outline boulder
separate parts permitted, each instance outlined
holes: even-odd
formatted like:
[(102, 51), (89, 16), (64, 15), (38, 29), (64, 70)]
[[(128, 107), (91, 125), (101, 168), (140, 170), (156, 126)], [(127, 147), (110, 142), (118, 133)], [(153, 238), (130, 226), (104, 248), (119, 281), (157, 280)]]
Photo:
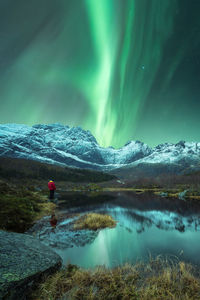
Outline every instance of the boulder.
[(40, 282), (43, 276), (49, 275), (56, 271), (61, 267), (62, 263), (61, 257), (48, 247), (42, 244), (40, 241), (33, 237), (28, 235), (4, 231), (0, 230), (0, 299), (4, 299), (15, 300), (19, 299), (21, 300), (26, 299), (32, 288)]
[(185, 200), (186, 196), (187, 198), (187, 192), (190, 190), (185, 190), (183, 191), (178, 194), (178, 198), (181, 200)]

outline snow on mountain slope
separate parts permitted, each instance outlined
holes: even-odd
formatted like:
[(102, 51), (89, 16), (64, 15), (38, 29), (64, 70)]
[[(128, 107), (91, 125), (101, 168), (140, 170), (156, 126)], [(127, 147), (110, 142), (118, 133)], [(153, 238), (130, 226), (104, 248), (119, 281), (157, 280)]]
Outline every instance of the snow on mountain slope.
[(152, 153), (150, 155), (143, 158), (137, 161), (137, 164), (142, 163), (163, 163), (161, 164), (183, 163), (188, 161), (192, 162), (193, 161), (200, 161), (200, 143), (179, 141), (181, 142), (175, 144), (169, 143), (161, 144), (154, 148)]
[(176, 144), (167, 143), (159, 145), (152, 149), (145, 144), (139, 141), (130, 141), (123, 147), (119, 149), (115, 149), (111, 147), (105, 148), (99, 146), (96, 140), (90, 131), (86, 131), (78, 127), (72, 127), (66, 126), (56, 123), (57, 124), (44, 125), (40, 124), (32, 126), (17, 124), (0, 124), (0, 156), (6, 156), (20, 158), (25, 158), (50, 163), (84, 168), (88, 168), (104, 170), (109, 170), (123, 168), (128, 168), (143, 164), (164, 164), (168, 165), (173, 164), (184, 164), (189, 162), (191, 165), (200, 162), (200, 143), (187, 143), (182, 141)]
[(153, 163), (174, 163), (180, 161), (185, 157), (189, 157), (194, 159), (199, 159), (200, 157), (200, 143), (188, 142), (180, 141), (179, 143), (175, 144), (169, 143), (161, 144), (154, 148), (152, 153), (147, 157), (144, 158), (140, 160), (140, 162)]
[(134, 141), (127, 143), (122, 149), (104, 148), (100, 147), (92, 134), (88, 131), (83, 130), (79, 127), (75, 127), (71, 128), (60, 124), (42, 125), (38, 124), (31, 127), (31, 126), (15, 124), (4, 124), (0, 126), (0, 156), (6, 156), (17, 157), (37, 160), (47, 162), (72, 166), (99, 169), (104, 169), (104, 167), (109, 169), (130, 163), (151, 153), (151, 149), (146, 145), (138, 141), (134, 142)]

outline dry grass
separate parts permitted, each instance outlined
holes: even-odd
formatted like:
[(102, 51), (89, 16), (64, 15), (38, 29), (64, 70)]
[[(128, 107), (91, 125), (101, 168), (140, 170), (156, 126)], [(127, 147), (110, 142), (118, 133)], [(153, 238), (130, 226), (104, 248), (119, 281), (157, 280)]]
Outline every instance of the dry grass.
[(195, 277), (193, 268), (189, 265), (182, 262), (172, 264), (161, 259), (157, 258), (158, 259), (152, 260), (147, 264), (141, 263), (134, 265), (126, 264), (121, 267), (117, 267), (113, 269), (108, 269), (104, 267), (99, 267), (94, 270), (87, 270), (81, 269), (75, 266), (69, 265), (64, 269), (49, 277), (47, 279), (34, 294), (31, 299), (38, 300), (72, 299), (99, 300), (111, 299), (114, 300), (118, 299), (127, 300), (131, 299), (134, 300), (189, 300), (196, 300), (200, 299), (200, 279)]
[(193, 199), (200, 200), (200, 196), (188, 196), (189, 199)]
[(94, 213), (89, 213), (81, 217), (76, 221), (74, 225), (74, 229), (79, 230), (85, 229), (94, 230), (105, 228), (110, 227), (108, 228), (112, 228), (116, 226), (116, 222), (111, 216), (107, 215), (100, 214)]

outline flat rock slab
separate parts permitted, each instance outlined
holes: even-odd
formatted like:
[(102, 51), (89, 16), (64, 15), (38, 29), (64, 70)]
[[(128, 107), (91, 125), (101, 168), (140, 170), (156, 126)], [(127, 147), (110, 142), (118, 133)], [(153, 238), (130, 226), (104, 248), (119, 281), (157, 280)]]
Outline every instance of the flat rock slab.
[(99, 230), (93, 231), (95, 230), (74, 230), (74, 222), (82, 215), (80, 214), (76, 215), (68, 215), (70, 216), (63, 215), (58, 217), (58, 222), (55, 230), (53, 230), (49, 222), (50, 217), (45, 217), (37, 222), (36, 222), (34, 226), (27, 231), (26, 233), (35, 237), (42, 242), (42, 243), (56, 251), (74, 247), (80, 247), (84, 246), (93, 242), (98, 235)]
[(62, 261), (59, 255), (55, 253), (52, 249), (44, 245), (34, 237), (24, 234), (9, 232), (4, 231), (0, 230), (0, 299), (21, 299), (19, 300), (26, 299), (26, 295), (34, 285), (38, 283), (44, 275), (48, 275), (54, 272), (60, 268), (62, 264)]

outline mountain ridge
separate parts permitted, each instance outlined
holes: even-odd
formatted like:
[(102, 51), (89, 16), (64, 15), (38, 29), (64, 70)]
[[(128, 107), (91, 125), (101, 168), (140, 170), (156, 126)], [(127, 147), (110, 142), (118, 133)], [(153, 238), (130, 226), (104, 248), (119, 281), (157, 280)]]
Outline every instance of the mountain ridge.
[(156, 164), (162, 164), (167, 166), (177, 165), (187, 167), (196, 167), (200, 162), (200, 142), (189, 142), (181, 141), (175, 144), (171, 143), (162, 143), (153, 148), (139, 141), (129, 141), (122, 147), (118, 149), (111, 147), (104, 148), (100, 146), (90, 131), (83, 130), (81, 127), (71, 127), (57, 123), (53, 124), (37, 124), (32, 126), (20, 124), (0, 124), (0, 156), (19, 158), (24, 158), (57, 165), (100, 170), (107, 171), (135, 168), (141, 165)]

